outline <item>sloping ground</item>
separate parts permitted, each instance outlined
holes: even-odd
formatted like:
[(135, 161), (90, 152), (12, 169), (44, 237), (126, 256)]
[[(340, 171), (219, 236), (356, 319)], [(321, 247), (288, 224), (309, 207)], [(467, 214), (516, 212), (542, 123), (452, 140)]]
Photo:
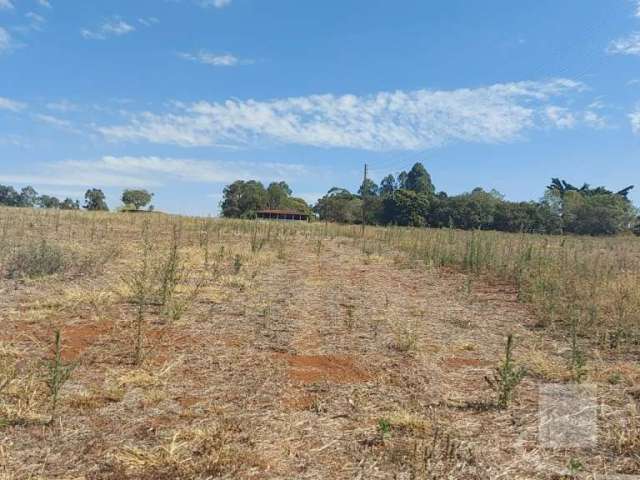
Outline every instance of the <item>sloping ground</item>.
[[(614, 362), (604, 356), (589, 360), (590, 379), (598, 382), (602, 416), (598, 446), (589, 450), (550, 450), (538, 442), (538, 387), (548, 382), (568, 382), (567, 342), (534, 329), (535, 322), (507, 287), (470, 282), (460, 274), (408, 266), (405, 258), (394, 252), (364, 255), (356, 242), (344, 239), (313, 241), (302, 236), (289, 239), (284, 252), (269, 245), (254, 255), (242, 238), (226, 239), (227, 250), (214, 281), (203, 289), (193, 307), (176, 324), (168, 326), (151, 319), (147, 336), (154, 347), (143, 368), (130, 364), (132, 307), (118, 296), (118, 280), (132, 259), (122, 259), (99, 278), (28, 282), (1, 281), (2, 346), (22, 358), (21, 375), (10, 387), (3, 398), (13, 419), (0, 429), (0, 478), (136, 479), (215, 478), (561, 478), (570, 466), (573, 472), (640, 474), (640, 429), (634, 397), (640, 378), (640, 368), (631, 362)], [(47, 412), (36, 361), (50, 355), (52, 327), (62, 327), (65, 360), (80, 361), (63, 391), (55, 422), (46, 426)], [(514, 360), (529, 370), (508, 410), (495, 409), (495, 394), (484, 380), (503, 359), (506, 335), (515, 334)], [(234, 255), (238, 251), (245, 257), (238, 273), (234, 272)]]

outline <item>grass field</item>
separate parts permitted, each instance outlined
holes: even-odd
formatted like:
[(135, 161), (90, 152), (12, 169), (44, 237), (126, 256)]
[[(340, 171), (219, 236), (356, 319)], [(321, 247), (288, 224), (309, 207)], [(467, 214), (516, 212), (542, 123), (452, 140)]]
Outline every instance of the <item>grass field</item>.
[[(197, 219), (154, 214), (119, 214), (10, 209), (0, 209), (0, 479), (408, 478), (615, 478), (613, 474), (640, 474), (640, 240), (634, 237), (601, 238), (554, 237), (447, 230), (383, 228), (347, 226)], [(539, 388), (549, 384), (589, 386), (597, 402), (597, 444), (584, 448), (551, 448), (539, 439)], [(504, 363), (507, 336), (513, 334), (513, 372), (527, 371), (520, 382), (485, 382)], [(512, 398), (501, 406), (500, 392)]]

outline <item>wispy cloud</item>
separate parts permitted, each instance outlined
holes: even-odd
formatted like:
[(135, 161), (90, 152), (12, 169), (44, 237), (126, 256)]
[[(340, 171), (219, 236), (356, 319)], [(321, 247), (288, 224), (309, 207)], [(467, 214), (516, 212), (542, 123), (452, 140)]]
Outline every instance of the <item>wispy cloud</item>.
[(12, 50), (15, 46), (14, 42), (9, 32), (5, 28), (0, 27), (0, 54), (8, 52)]
[(14, 112), (18, 112), (23, 110), (26, 108), (26, 104), (21, 102), (9, 99), (10, 98), (0, 97), (0, 110), (6, 110)]
[(80, 133), (80, 130), (74, 127), (72, 123), (68, 121), (51, 115), (43, 114), (34, 114), (33, 118), (40, 122), (54, 127), (63, 130), (73, 133)]
[(0, 181), (16, 183), (30, 183), (36, 185), (71, 186), (134, 187), (157, 187), (177, 181), (191, 183), (224, 183), (239, 179), (260, 178), (269, 179), (280, 178), (289, 180), (301, 177), (308, 171), (305, 166), (295, 164), (216, 161), (155, 157), (106, 156), (96, 161), (82, 161), (70, 160), (39, 165), (37, 174), (0, 174)]
[(378, 151), (399, 150), (421, 150), (456, 142), (470, 142), (491, 143), (511, 141), (521, 136), (525, 130), (548, 124), (549, 116), (546, 110), (552, 97), (562, 97), (585, 88), (580, 82), (565, 79), (557, 79), (544, 82), (525, 82), (498, 84), (489, 87), (443, 91), (428, 90), (384, 92), (368, 96), (342, 95), (317, 95), (262, 101), (247, 101), (229, 100), (223, 103), (198, 102), (190, 105), (179, 105), (177, 111), (161, 113), (145, 112), (131, 115), (128, 124), (98, 128), (102, 134), (114, 141), (144, 141), (185, 146), (238, 145), (277, 143), (330, 147), (340, 147)]
[(604, 129), (608, 127), (609, 123), (605, 117), (598, 113), (592, 110), (588, 110), (583, 113), (582, 117), (585, 124), (590, 127), (597, 129)]
[(43, 7), (48, 8), (52, 8), (52, 6), (49, 0), (38, 0), (38, 4)]
[(636, 134), (640, 134), (640, 107), (638, 107), (638, 109), (630, 114), (629, 115), (632, 131)]
[(549, 106), (544, 110), (548, 118), (554, 126), (560, 129), (570, 128), (574, 127), (576, 123), (576, 119), (574, 114), (568, 109), (563, 107), (553, 106)]
[(47, 103), (46, 108), (50, 110), (59, 112), (66, 113), (74, 111), (79, 111), (80, 107), (74, 103), (65, 99)]
[(43, 25), (46, 23), (46, 19), (41, 15), (34, 12), (29, 12), (25, 15), (29, 22), (29, 24), (27, 28), (38, 31), (42, 30)]
[(146, 27), (150, 27), (158, 23), (159, 23), (159, 19), (155, 17), (147, 17), (145, 18), (138, 18), (138, 23)]
[(136, 30), (134, 26), (117, 17), (115, 17), (105, 22), (96, 29), (91, 30), (86, 28), (81, 30), (81, 34), (85, 39), (104, 40), (110, 37), (121, 36), (134, 32)]
[(7, 9), (13, 9), (14, 7), (14, 6), (11, 0), (0, 0), (0, 10)]
[(203, 50), (201, 50), (195, 53), (178, 53), (178, 56), (186, 60), (207, 65), (219, 67), (229, 67), (254, 63), (250, 60), (241, 60), (235, 56), (227, 53), (223, 54), (219, 54)]
[(640, 32), (635, 32), (627, 36), (616, 40), (611, 43), (607, 49), (607, 52), (611, 54), (638, 55), (640, 55)]
[(198, 4), (203, 7), (208, 7), (223, 8), (229, 6), (232, 2), (232, 0), (198, 0)]

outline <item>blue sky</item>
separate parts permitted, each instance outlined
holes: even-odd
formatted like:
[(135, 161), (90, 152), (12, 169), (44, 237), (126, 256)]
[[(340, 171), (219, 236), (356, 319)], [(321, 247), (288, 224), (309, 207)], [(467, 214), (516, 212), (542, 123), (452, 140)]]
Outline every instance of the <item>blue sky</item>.
[[(297, 194), (312, 202), (334, 185), (356, 190), (367, 162), (375, 179), (410, 167), (416, 160), (425, 163), (438, 189), (454, 194), (480, 186), (497, 189), (513, 200), (539, 199), (552, 176), (619, 189), (640, 180), (640, 0), (540, 0), (536, 1), (406, 0), (0, 0), (0, 184), (33, 185), (39, 192), (80, 198), (88, 186), (104, 189), (111, 207), (117, 207), (122, 188), (141, 187), (154, 191), (156, 208), (174, 213), (215, 214), (223, 186), (236, 179), (287, 180)], [(640, 205), (640, 185), (631, 197)]]

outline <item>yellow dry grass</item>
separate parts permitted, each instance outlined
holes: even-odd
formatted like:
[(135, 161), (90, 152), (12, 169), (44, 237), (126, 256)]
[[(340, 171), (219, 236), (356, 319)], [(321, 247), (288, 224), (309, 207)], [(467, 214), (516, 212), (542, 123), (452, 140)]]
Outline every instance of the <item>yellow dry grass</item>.
[[(46, 242), (63, 249), (64, 269), (40, 278), (0, 278), (0, 410), (0, 479), (428, 478), (560, 478), (579, 463), (584, 478), (604, 474), (640, 474), (639, 437), (640, 366), (638, 335), (640, 246), (635, 238), (587, 239), (405, 229), (368, 229), (363, 240), (359, 228), (317, 224), (262, 223), (174, 217), (160, 214), (140, 215), (0, 209), (0, 275), (5, 271), (15, 250), (31, 242)], [(569, 329), (572, 322), (578, 327), (578, 344), (586, 360), (584, 381), (597, 385), (599, 441), (596, 449), (548, 449), (538, 441), (538, 388), (548, 383), (571, 384), (574, 380)], [(145, 354), (141, 365), (133, 363), (138, 311), (131, 280), (140, 272), (144, 227), (152, 240), (151, 266), (160, 274), (171, 249), (174, 227), (179, 231), (179, 272), (169, 301), (163, 306), (153, 294), (144, 305), (141, 336)], [(508, 410), (495, 409), (495, 396), (484, 380), (503, 359), (506, 334), (515, 334), (514, 360), (529, 371)], [(63, 362), (76, 364), (53, 418), (45, 380), (55, 329), (62, 331)]]

